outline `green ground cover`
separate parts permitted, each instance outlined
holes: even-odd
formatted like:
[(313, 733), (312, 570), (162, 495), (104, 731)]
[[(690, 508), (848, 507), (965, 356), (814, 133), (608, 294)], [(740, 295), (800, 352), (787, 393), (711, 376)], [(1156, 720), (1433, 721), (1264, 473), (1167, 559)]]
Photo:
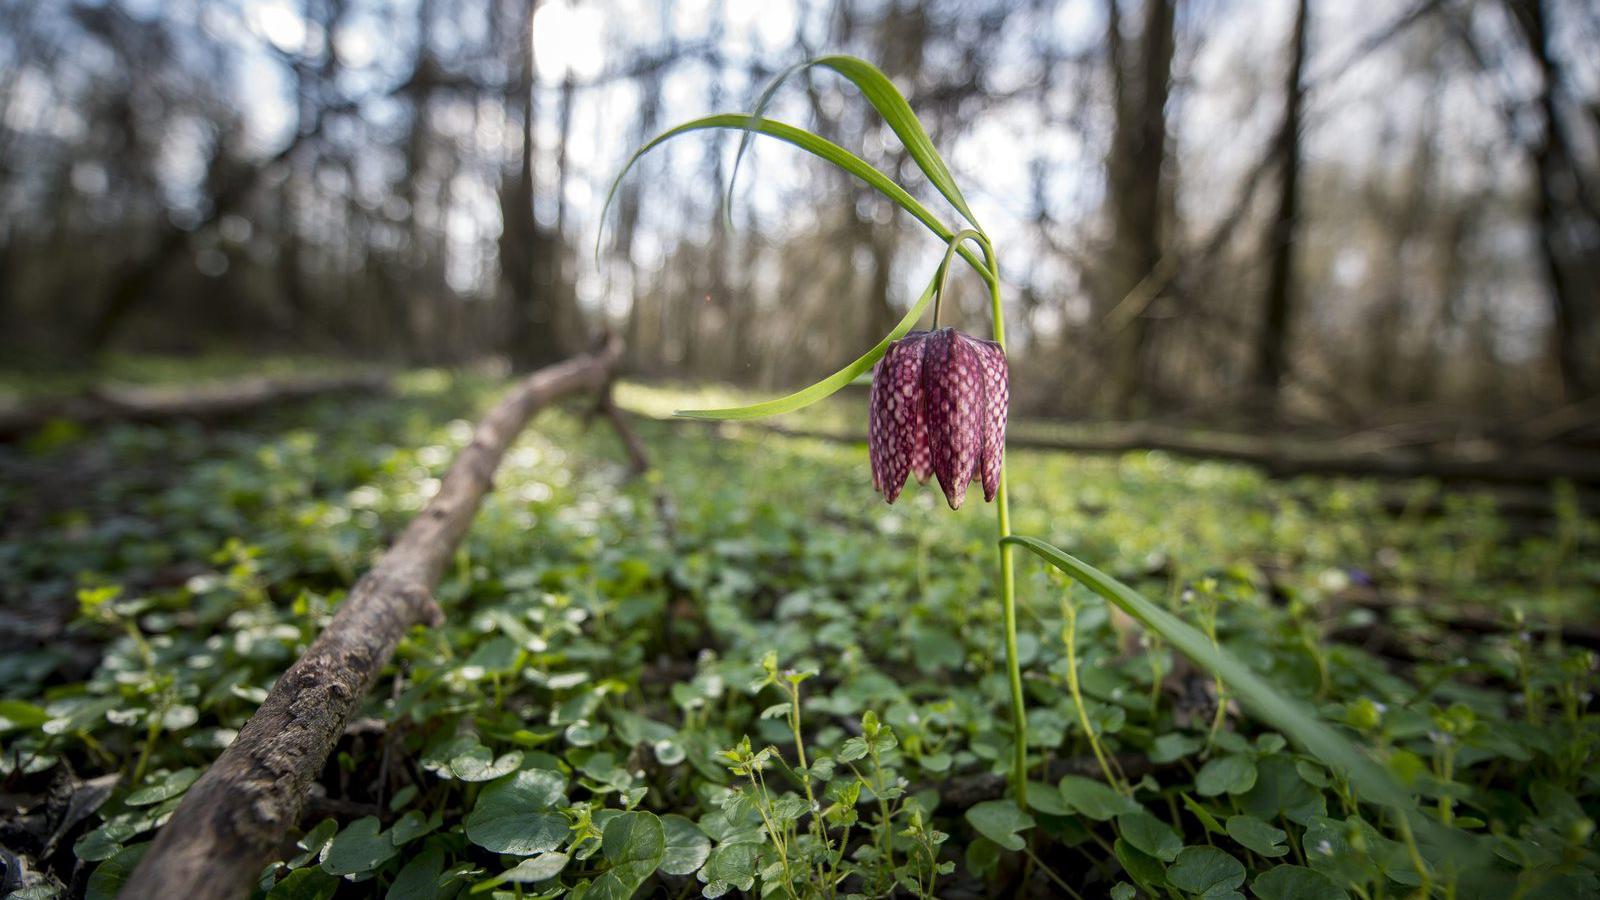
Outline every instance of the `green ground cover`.
[[(577, 406), (543, 414), (512, 452), (439, 593), (449, 624), (410, 634), (328, 766), (293, 846), (259, 880), (263, 896), (811, 896), (1358, 897), (1580, 897), (1600, 895), (1592, 822), (1600, 805), (1594, 654), (1560, 642), (1551, 626), (1600, 621), (1600, 528), (1567, 497), (1544, 528), (1508, 528), (1488, 496), (1410, 485), (1413, 507), (1394, 510), (1392, 486), (1340, 480), (1269, 481), (1248, 468), (1137, 452), (1114, 458), (1016, 452), (1011, 469), (1014, 524), (1121, 578), (1184, 619), (1375, 754), (1438, 820), (1480, 839), (1479, 868), (1461, 877), (1458, 863), (1232, 702), (1228, 689), (1038, 562), (1019, 555), (1023, 658), (1034, 785), (1025, 811), (1002, 795), (1011, 749), (989, 510), (973, 499), (957, 514), (915, 486), (892, 508), (872, 494), (864, 448), (725, 426), (639, 424), (659, 470), (632, 480), (614, 436)], [(116, 426), (59, 441), (0, 447), (0, 584), (10, 637), (0, 663), (0, 841), (39, 874), (21, 896), (111, 896), (189, 784), (230, 739), (373, 558), (425, 501), (500, 383), (423, 372), (393, 398), (326, 399), (272, 411), (227, 428)], [(650, 412), (699, 403), (678, 392), (624, 386), (622, 401)], [(1447, 623), (1468, 613), (1506, 627), (1465, 631)], [(659, 489), (676, 515), (669, 530), (652, 498)], [(832, 405), (815, 414), (824, 425), (848, 417)]]

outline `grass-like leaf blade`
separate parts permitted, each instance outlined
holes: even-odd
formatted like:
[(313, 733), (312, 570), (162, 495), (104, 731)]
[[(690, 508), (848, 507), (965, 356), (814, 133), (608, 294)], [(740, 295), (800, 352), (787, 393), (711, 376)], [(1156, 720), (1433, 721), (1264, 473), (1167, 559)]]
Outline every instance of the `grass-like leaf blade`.
[[(982, 230), (947, 166), (907, 101), (886, 74), (872, 64), (860, 58), (846, 55), (828, 55), (794, 65), (777, 75), (764, 90), (753, 109), (751, 120), (758, 122), (776, 91), (788, 78), (812, 66), (831, 69), (854, 84), (900, 139), (909, 154), (932, 184), (975, 229)], [(753, 125), (746, 128), (736, 155), (729, 183), (730, 194), (753, 130)]]
[[(603, 222), (621, 182), (638, 160), (648, 152), (673, 137), (699, 130), (753, 130), (788, 143), (816, 156), (863, 181), (905, 210), (945, 242), (949, 242), (955, 234), (899, 184), (855, 154), (810, 131), (771, 119), (759, 119), (742, 114), (726, 113), (698, 118), (678, 125), (656, 136), (633, 153), (613, 181), (600, 214)], [(984, 263), (970, 248), (962, 246), (959, 252), (980, 274), (986, 274)], [(598, 257), (600, 237), (597, 235), (596, 252)]]
[(1303, 749), (1339, 773), (1362, 799), (1387, 806), (1409, 823), (1419, 837), (1461, 873), (1490, 860), (1478, 837), (1423, 815), (1413, 798), (1387, 769), (1375, 762), (1301, 703), (1283, 695), (1239, 660), (1215, 646), (1199, 631), (1114, 578), (1037, 538), (1014, 535), (1003, 538), (1000, 543), (1023, 547), (1107, 600), (1155, 633), (1200, 666), (1220, 677), (1240, 700), (1259, 717), (1294, 740)]
[(801, 390), (781, 398), (741, 407), (731, 408), (675, 411), (675, 415), (687, 418), (719, 420), (750, 420), (777, 415), (799, 409), (824, 399), (849, 384), (872, 367), (885, 353), (890, 343), (903, 337), (921, 317), (933, 299), (940, 276), (936, 271), (924, 292), (897, 324), (894, 329), (869, 351), (832, 375)]
[(1267, 722), (1295, 740), (1302, 748), (1342, 773), (1364, 798), (1401, 810), (1415, 809), (1414, 801), (1389, 772), (1359, 751), (1354, 744), (1297, 702), (1283, 695), (1240, 661), (1214, 645), (1202, 633), (1112, 577), (1039, 539), (1023, 536), (1009, 536), (1002, 541), (1023, 547), (1118, 607), (1202, 667), (1220, 677), (1241, 701)]

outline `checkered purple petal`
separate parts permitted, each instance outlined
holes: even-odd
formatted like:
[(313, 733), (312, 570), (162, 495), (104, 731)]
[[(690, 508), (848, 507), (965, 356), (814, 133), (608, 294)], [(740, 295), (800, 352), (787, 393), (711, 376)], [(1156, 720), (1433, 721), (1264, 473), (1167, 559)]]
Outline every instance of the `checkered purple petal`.
[(985, 501), (993, 501), (998, 489), (1004, 453), (1009, 400), (1008, 367), (1005, 353), (997, 342), (974, 340), (983, 373), (985, 417), (983, 424), (981, 470)]
[(923, 413), (922, 379), (925, 332), (915, 332), (891, 344), (875, 370), (869, 401), (869, 424), (868, 441), (874, 488), (891, 504), (897, 498), (919, 453), (926, 455), (927, 438)]
[(922, 372), (929, 448), (933, 470), (952, 509), (960, 509), (966, 490), (977, 470), (982, 451), (982, 432), (985, 420), (983, 402), (983, 369), (972, 340), (950, 329), (941, 329), (928, 336)]

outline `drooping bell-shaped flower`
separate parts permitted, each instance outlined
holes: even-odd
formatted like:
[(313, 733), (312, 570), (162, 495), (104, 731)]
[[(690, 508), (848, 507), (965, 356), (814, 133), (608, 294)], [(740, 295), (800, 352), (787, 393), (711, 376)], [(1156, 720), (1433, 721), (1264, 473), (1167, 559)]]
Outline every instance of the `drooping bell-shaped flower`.
[(930, 332), (913, 332), (891, 344), (875, 370), (869, 403), (869, 448), (874, 488), (893, 504), (911, 472), (924, 484), (931, 473), (936, 476), (952, 509), (959, 509), (972, 478), (981, 478), (986, 501), (992, 501), (998, 489), (1008, 408), (1008, 373), (1005, 355), (998, 343), (973, 338), (948, 327)]

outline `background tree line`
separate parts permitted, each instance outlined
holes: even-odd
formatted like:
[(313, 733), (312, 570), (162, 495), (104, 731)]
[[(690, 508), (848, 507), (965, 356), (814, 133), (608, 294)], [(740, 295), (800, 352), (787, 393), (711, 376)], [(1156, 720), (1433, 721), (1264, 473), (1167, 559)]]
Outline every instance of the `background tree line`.
[[(602, 232), (597, 216), (611, 176), (634, 145), (689, 115), (748, 107), (764, 82), (785, 65), (828, 50), (872, 58), (906, 91), (1007, 251), (1018, 403), (1035, 414), (1278, 418), (1360, 423), (1434, 408), (1452, 417), (1511, 418), (1582, 403), (1600, 393), (1600, 64), (1600, 9), (1582, 0), (1425, 0), (1339, 4), (1318, 0), (796, 0), (792, 3), (521, 0), (0, 0), (0, 345), (13, 361), (80, 366), (114, 349), (300, 351), (430, 365), (502, 356), (524, 369), (576, 350), (601, 324), (624, 333), (635, 374), (779, 387), (855, 356), (900, 318), (942, 250), (870, 191), (775, 145), (746, 158), (725, 228), (721, 203), (736, 140), (675, 146), (651, 155), (623, 186)], [(780, 94), (772, 115), (806, 123), (926, 192), (890, 131), (833, 78), (803, 76)], [(975, 331), (984, 327), (979, 285), (954, 278), (954, 315)]]

